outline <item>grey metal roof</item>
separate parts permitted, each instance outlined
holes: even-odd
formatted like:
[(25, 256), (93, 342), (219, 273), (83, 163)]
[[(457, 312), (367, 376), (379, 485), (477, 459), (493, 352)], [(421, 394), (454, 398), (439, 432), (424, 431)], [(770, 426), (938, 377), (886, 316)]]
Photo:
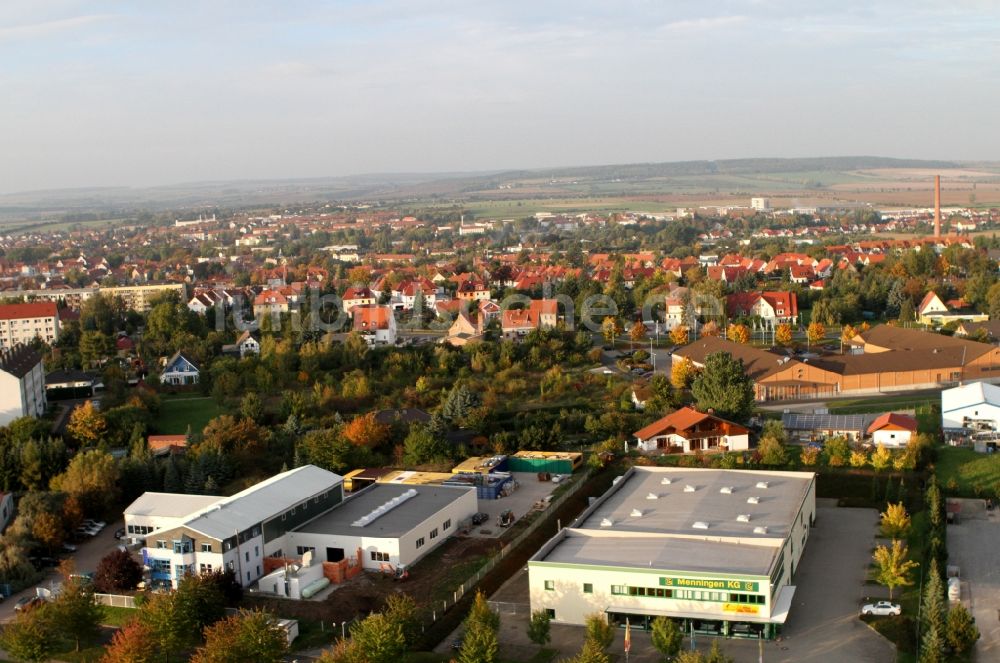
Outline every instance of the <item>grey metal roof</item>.
[[(408, 485), (377, 484), (348, 499), (325, 514), (297, 528), (297, 532), (339, 535), (395, 538), (404, 535), (417, 525), (470, 492), (474, 492), (475, 488), (451, 487), (436, 485)], [(401, 503), (363, 527), (354, 527), (352, 523), (369, 514), (382, 505), (411, 490), (416, 491), (416, 496)]]
[(171, 493), (146, 492), (135, 500), (123, 511), (126, 516), (144, 516), (181, 518), (206, 508), (224, 498), (217, 496), (177, 494)]
[(784, 413), (782, 417), (782, 424), (786, 430), (849, 431), (856, 431), (865, 432), (876, 416), (872, 414), (822, 414)]
[(306, 465), (274, 476), (230, 497), (223, 498), (184, 523), (188, 527), (216, 539), (222, 539), (234, 535), (236, 531), (242, 531), (270, 518), (315, 495), (334, 488), (343, 482), (341, 476), (312, 465)]
[[(712, 538), (721, 536), (755, 538), (783, 539), (788, 533), (813, 480), (813, 473), (678, 468), (636, 467), (614, 490), (596, 503), (593, 509), (577, 527), (611, 534), (620, 532), (679, 535)], [(754, 534), (754, 527), (767, 526), (767, 534)], [(708, 524), (707, 529), (693, 529), (693, 524), (698, 521)], [(737, 521), (739, 515), (750, 515), (749, 523)], [(751, 497), (758, 497), (759, 503), (750, 505), (747, 501)], [(762, 481), (767, 483), (767, 488), (757, 488), (756, 484)], [(612, 521), (610, 526), (601, 525), (606, 519)], [(721, 493), (722, 488), (732, 489), (731, 493)], [(664, 478), (670, 479), (671, 484), (662, 484)]]

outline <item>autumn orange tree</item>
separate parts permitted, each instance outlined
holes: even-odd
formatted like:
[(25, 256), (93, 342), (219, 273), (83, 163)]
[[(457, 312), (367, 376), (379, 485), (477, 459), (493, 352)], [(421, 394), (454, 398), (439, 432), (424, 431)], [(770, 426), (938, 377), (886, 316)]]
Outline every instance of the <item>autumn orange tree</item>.
[(673, 364), (671, 371), (671, 384), (678, 389), (684, 389), (689, 388), (697, 374), (697, 370), (692, 361), (685, 357)]
[(687, 326), (682, 325), (678, 325), (671, 330), (670, 335), (671, 342), (677, 345), (684, 345), (688, 343), (689, 337), (689, 330)]
[(343, 432), (344, 437), (356, 446), (375, 448), (385, 443), (389, 439), (391, 432), (390, 427), (376, 421), (374, 412), (356, 417), (344, 427)]
[(647, 332), (645, 325), (640, 321), (636, 321), (630, 329), (629, 332), (630, 340), (633, 342), (640, 342), (646, 338)]
[(785, 346), (789, 345), (792, 341), (793, 333), (791, 325), (787, 323), (782, 323), (777, 326), (775, 330), (775, 341), (779, 344)]
[(813, 322), (808, 325), (807, 332), (806, 331), (809, 342), (814, 344), (824, 340), (826, 333), (826, 328), (821, 322)]
[(95, 408), (90, 400), (73, 410), (67, 425), (67, 432), (83, 446), (96, 446), (105, 436), (107, 429), (107, 425), (104, 415)]
[(727, 331), (727, 336), (729, 340), (737, 343), (746, 344), (750, 342), (750, 330), (746, 325), (740, 324), (733, 324), (728, 326)]

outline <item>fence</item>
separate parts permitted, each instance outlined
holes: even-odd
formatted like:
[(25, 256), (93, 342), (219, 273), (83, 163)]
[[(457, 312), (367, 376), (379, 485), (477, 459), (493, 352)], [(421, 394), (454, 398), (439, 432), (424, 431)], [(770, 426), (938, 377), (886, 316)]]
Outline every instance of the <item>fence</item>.
[[(487, 562), (471, 577), (453, 592), (451, 599), (444, 599), (438, 606), (431, 606), (430, 613), (430, 623), (424, 624), (425, 628), (432, 625), (446, 612), (464, 597), (467, 592), (475, 588), (482, 579), (502, 560), (513, 550), (517, 548), (524, 540), (536, 532), (546, 520), (546, 512), (553, 512), (574, 495), (587, 483), (587, 472), (585, 471), (570, 480), (574, 483), (563, 493), (551, 501), (545, 512), (539, 512), (538, 516), (522, 531), (503, 546), (498, 553), (489, 558)], [(526, 605), (521, 609), (528, 610)]]
[(137, 608), (134, 596), (95, 593), (95, 601), (99, 604), (112, 607), (129, 608)]

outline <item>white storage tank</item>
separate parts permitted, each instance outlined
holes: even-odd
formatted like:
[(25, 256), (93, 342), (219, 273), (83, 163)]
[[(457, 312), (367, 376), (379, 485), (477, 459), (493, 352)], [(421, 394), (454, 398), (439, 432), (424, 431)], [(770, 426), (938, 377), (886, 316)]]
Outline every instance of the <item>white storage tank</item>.
[(957, 577), (950, 577), (948, 580), (948, 588), (947, 592), (949, 601), (953, 601), (955, 602), (960, 601), (961, 595), (961, 580)]

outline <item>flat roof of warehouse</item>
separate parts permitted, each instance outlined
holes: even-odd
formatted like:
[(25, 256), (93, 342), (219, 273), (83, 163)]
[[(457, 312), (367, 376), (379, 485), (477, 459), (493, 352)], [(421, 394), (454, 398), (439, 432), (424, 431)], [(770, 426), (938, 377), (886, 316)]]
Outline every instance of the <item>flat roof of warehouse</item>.
[[(400, 537), (469, 492), (476, 493), (474, 488), (427, 485), (395, 484), (378, 483), (347, 499), (323, 515), (297, 528), (297, 532), (392, 538)], [(416, 494), (412, 498), (406, 499), (375, 518), (366, 525), (359, 527), (352, 524), (370, 514), (391, 501), (413, 490)]]

